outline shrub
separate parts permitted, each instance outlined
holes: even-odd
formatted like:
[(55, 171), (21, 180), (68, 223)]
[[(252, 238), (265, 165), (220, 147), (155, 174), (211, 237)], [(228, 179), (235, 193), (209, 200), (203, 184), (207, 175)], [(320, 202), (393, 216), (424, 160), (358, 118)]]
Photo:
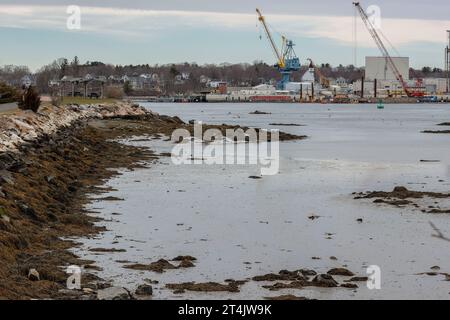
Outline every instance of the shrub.
[(36, 90), (32, 87), (27, 88), (29, 89), (25, 89), (25, 91), (22, 97), (18, 104), (19, 108), (23, 110), (32, 110), (33, 112), (37, 112), (40, 106), (41, 100), (39, 95)]
[(58, 95), (52, 95), (51, 98), (51, 104), (56, 107), (59, 107), (62, 103), (62, 97), (61, 97)]
[(126, 81), (124, 84), (123, 89), (125, 94), (129, 96), (130, 95), (133, 93), (133, 90), (131, 85), (129, 81)]
[(106, 87), (105, 91), (105, 95), (107, 98), (114, 99), (122, 99), (124, 94), (123, 88), (118, 87), (114, 87), (110, 86), (112, 87)]
[(6, 83), (0, 82), (0, 103), (9, 103), (17, 101), (19, 96), (17, 91), (15, 88), (8, 85)]

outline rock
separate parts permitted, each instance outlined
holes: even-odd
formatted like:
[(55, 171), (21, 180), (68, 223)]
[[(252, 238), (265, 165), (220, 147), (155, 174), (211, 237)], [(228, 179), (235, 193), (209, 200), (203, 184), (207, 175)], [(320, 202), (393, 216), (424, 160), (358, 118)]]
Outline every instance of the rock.
[(82, 295), (83, 293), (79, 291), (67, 289), (61, 289), (57, 291), (59, 292), (57, 293), (68, 296), (73, 296), (78, 297)]
[(345, 280), (344, 282), (366, 282), (368, 281), (368, 277), (362, 276), (356, 276), (358, 277), (354, 277), (349, 280)]
[(253, 179), (257, 180), (258, 179), (262, 179), (262, 177), (258, 176), (249, 176), (249, 179)]
[(356, 289), (359, 287), (355, 284), (349, 283), (344, 283), (346, 284), (342, 284), (340, 287), (351, 289)]
[(10, 217), (9, 217), (6, 215), (0, 215), (0, 216), (3, 222), (4, 221), (5, 223), (9, 223), (11, 222)]
[(307, 276), (300, 270), (299, 271), (295, 271), (281, 270), (278, 274), (274, 274), (272, 273), (260, 276), (256, 276), (252, 278), (252, 280), (258, 282), (265, 281), (269, 282), (278, 281), (294, 281), (307, 280)]
[(119, 287), (112, 287), (101, 290), (98, 291), (97, 296), (98, 300), (110, 300), (108, 301), (115, 300), (131, 300), (130, 294), (129, 293), (125, 288)]
[(263, 299), (267, 300), (282, 301), (296, 301), (294, 300), (302, 301), (311, 300), (305, 297), (300, 297), (292, 295), (281, 295), (283, 296), (270, 297), (266, 297)]
[(35, 210), (24, 203), (20, 201), (18, 202), (17, 203), (18, 207), (22, 214), (23, 214), (36, 221), (40, 220)]
[(153, 290), (152, 286), (145, 284), (138, 286), (138, 287), (135, 292), (136, 295), (145, 296), (151, 296), (153, 294)]
[(0, 218), (4, 221), (8, 223), (10, 222), (10, 218), (8, 216), (6, 211), (4, 207), (0, 206)]
[[(46, 141), (52, 140), (48, 138), (62, 128), (71, 126), (87, 119), (99, 119), (120, 117), (125, 118), (156, 118), (155, 114), (147, 111), (143, 108), (139, 108), (133, 107), (130, 103), (123, 102), (110, 105), (99, 105), (79, 106), (75, 104), (66, 106), (62, 108), (52, 106), (42, 107), (38, 113), (23, 111), (21, 113), (4, 116), (0, 119), (0, 152), (4, 153), (17, 151), (22, 145), (33, 141), (37, 141), (41, 138)], [(9, 155), (0, 158), (0, 167), (10, 168), (11, 160)], [(9, 161), (3, 162), (4, 159)]]
[(398, 186), (394, 188), (393, 192), (398, 193), (405, 193), (410, 191), (405, 187), (401, 186), (400, 186)]
[(162, 273), (166, 271), (166, 270), (177, 269), (178, 267), (172, 264), (166, 260), (165, 259), (161, 259), (156, 262), (151, 263), (148, 265), (140, 264), (124, 265), (123, 268), (135, 270), (146, 271), (151, 271), (159, 273)]
[(35, 269), (30, 269), (28, 273), (28, 279), (32, 281), (40, 281), (40, 277), (39, 272)]
[(429, 269), (434, 270), (436, 270), (437, 271), (441, 269), (439, 266), (434, 266)]
[(298, 271), (302, 274), (302, 275), (306, 277), (311, 276), (316, 276), (317, 274), (317, 272), (313, 270), (307, 269), (302, 269)]
[(144, 279), (144, 281), (149, 283), (152, 284), (159, 284), (159, 281), (150, 279)]
[(255, 115), (267, 115), (271, 114), (271, 113), (259, 111), (260, 110), (255, 110), (257, 111), (251, 112), (248, 114)]
[(198, 260), (194, 257), (190, 256), (178, 256), (171, 260), (174, 261), (183, 261), (185, 260), (190, 261), (194, 261)]
[(329, 275), (340, 276), (354, 276), (354, 273), (344, 268), (334, 268), (327, 272)]
[(12, 185), (14, 185), (14, 180), (11, 173), (10, 172), (5, 170), (1, 170), (0, 173), (0, 182), (6, 183)]
[(333, 256), (332, 257), (331, 255), (330, 260), (337, 261), (338, 260), (337, 257)]
[(88, 294), (93, 294), (94, 292), (94, 290), (90, 288), (84, 288), (82, 289), (83, 293)]
[(195, 267), (194, 263), (192, 261), (188, 260), (183, 260), (179, 265), (178, 267), (181, 268), (191, 268)]
[(214, 282), (200, 283), (190, 282), (185, 283), (173, 284), (166, 284), (166, 288), (170, 289), (174, 291), (181, 292), (181, 290), (193, 291), (198, 292), (239, 292), (239, 284), (236, 282), (226, 284), (222, 284)]
[(318, 287), (336, 287), (339, 285), (338, 284), (331, 275), (326, 274), (322, 274), (317, 276), (312, 280), (311, 284)]

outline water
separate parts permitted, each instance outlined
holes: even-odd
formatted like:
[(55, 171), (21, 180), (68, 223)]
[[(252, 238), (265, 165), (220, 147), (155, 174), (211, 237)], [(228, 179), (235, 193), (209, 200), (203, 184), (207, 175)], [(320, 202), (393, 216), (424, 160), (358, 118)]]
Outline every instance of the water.
[[(433, 223), (450, 236), (450, 216), (426, 214), (411, 208), (398, 208), (374, 204), (370, 201), (353, 199), (352, 192), (375, 190), (390, 190), (398, 184), (417, 190), (448, 192), (450, 183), (450, 135), (422, 134), (422, 130), (431, 129), (438, 130), (437, 123), (450, 120), (450, 107), (446, 105), (388, 105), (382, 111), (373, 105), (216, 104), (146, 104), (149, 108), (162, 114), (177, 115), (186, 121), (193, 119), (211, 123), (237, 124), (271, 129), (270, 123), (299, 123), (302, 127), (277, 127), (286, 132), (308, 136), (308, 140), (280, 143), (280, 174), (257, 180), (247, 179), (259, 171), (255, 166), (239, 166), (173, 165), (168, 157), (149, 168), (128, 172), (109, 181), (108, 185), (118, 190), (110, 194), (126, 200), (119, 202), (94, 202), (89, 208), (100, 212), (98, 216), (111, 220), (102, 223), (109, 231), (94, 239), (82, 239), (83, 247), (79, 252), (84, 258), (93, 259), (104, 269), (99, 276), (132, 289), (149, 278), (160, 282), (155, 288), (154, 298), (233, 299), (253, 299), (289, 293), (320, 299), (449, 299), (450, 285), (441, 275), (434, 277), (417, 274), (430, 271), (431, 266), (441, 266), (441, 272), (450, 272), (450, 243), (434, 238), (429, 222)], [(379, 265), (382, 271), (382, 290), (368, 290), (363, 282), (356, 291), (342, 288), (324, 289), (286, 290), (274, 293), (262, 288), (260, 284), (251, 282), (243, 286), (240, 293), (188, 293), (178, 297), (163, 287), (167, 283), (221, 281), (230, 278), (239, 280), (285, 269), (310, 268), (323, 273), (331, 268), (345, 266), (359, 275), (365, 275), (368, 265)], [(124, 269), (116, 260), (128, 260), (139, 263), (149, 263), (162, 258), (172, 258), (179, 255), (192, 255), (198, 259), (195, 268), (171, 271), (161, 274)], [(146, 145), (159, 152), (170, 152), (172, 144), (158, 140), (149, 142), (127, 142), (132, 144)], [(95, 255), (86, 251), (90, 247), (123, 248), (127, 252)], [(249, 115), (256, 110), (271, 112), (271, 115)], [(441, 202), (442, 208), (450, 208), (450, 200)], [(313, 214), (321, 217), (313, 222), (307, 218)], [(424, 205), (434, 204), (432, 200), (421, 200)], [(425, 163), (419, 160), (440, 160)]]

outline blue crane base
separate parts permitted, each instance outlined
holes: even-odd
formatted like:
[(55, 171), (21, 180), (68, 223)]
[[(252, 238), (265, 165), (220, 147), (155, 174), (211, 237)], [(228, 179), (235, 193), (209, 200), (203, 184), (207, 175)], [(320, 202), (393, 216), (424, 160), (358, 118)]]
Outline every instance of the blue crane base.
[(289, 82), (291, 82), (291, 78), (292, 72), (282, 72), (282, 78), (277, 84), (277, 89), (280, 90), (286, 90), (286, 87)]

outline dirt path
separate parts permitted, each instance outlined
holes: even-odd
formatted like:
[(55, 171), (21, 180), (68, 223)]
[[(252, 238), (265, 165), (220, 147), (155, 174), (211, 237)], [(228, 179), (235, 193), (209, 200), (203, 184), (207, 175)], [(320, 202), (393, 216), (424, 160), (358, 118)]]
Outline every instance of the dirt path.
[(0, 104), (0, 114), (5, 114), (10, 113), (17, 110), (17, 104), (15, 103), (10, 103), (6, 104)]

